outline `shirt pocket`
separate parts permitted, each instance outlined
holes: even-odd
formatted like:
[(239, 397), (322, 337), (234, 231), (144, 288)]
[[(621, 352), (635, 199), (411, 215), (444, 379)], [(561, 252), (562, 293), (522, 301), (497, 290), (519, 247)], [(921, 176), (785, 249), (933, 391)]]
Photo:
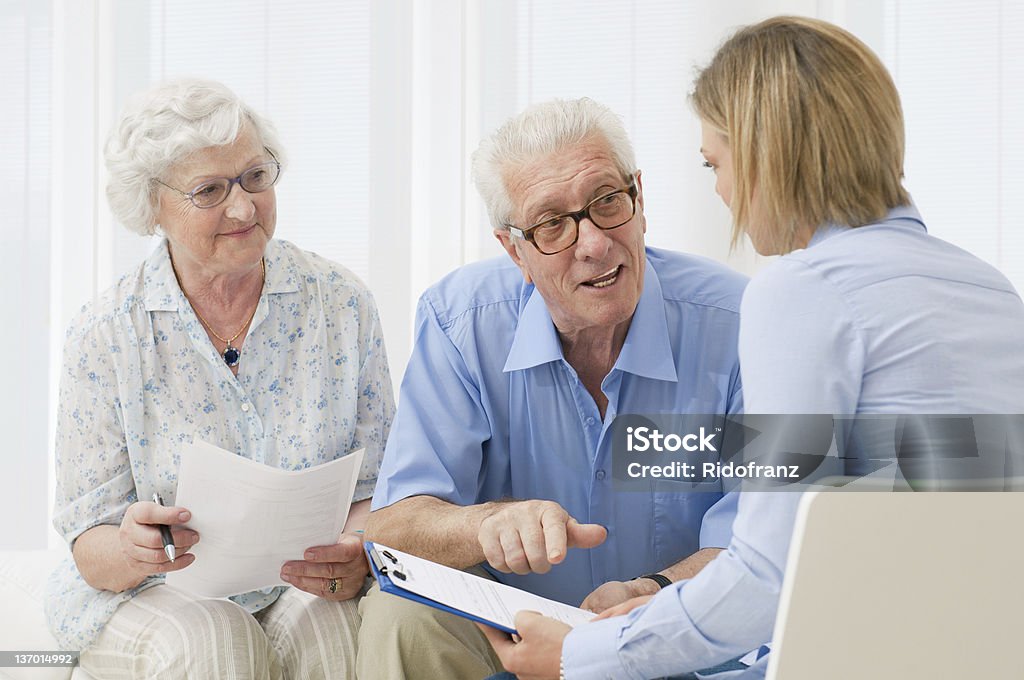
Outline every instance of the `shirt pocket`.
[(655, 552), (660, 568), (670, 566), (699, 550), (700, 533), (704, 515), (723, 495), (720, 481), (714, 478), (700, 481), (681, 481), (661, 480), (654, 486), (653, 501)]

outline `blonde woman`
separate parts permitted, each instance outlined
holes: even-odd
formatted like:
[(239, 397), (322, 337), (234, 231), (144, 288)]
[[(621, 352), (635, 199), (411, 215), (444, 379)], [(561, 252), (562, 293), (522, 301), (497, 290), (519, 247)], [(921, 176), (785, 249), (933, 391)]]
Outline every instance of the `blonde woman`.
[[(900, 102), (894, 83), (877, 56), (851, 33), (813, 18), (777, 17), (743, 29), (725, 42), (699, 77), (691, 100), (702, 123), (701, 151), (706, 165), (716, 176), (716, 190), (733, 214), (733, 241), (747, 234), (760, 254), (781, 256), (750, 281), (742, 301), (739, 352), (747, 413), (1022, 413), (1024, 404), (1024, 303), (1004, 276), (969, 253), (932, 236), (903, 186), (904, 129)], [(693, 579), (672, 585), (652, 598), (637, 598), (603, 613), (600, 621), (573, 629), (535, 614), (521, 613), (516, 622), (522, 642), (488, 632), (506, 668), (522, 678), (644, 678), (686, 673), (743, 657), (728, 676), (762, 677), (767, 667), (768, 647), (799, 493), (749, 493), (741, 495), (732, 544)]]

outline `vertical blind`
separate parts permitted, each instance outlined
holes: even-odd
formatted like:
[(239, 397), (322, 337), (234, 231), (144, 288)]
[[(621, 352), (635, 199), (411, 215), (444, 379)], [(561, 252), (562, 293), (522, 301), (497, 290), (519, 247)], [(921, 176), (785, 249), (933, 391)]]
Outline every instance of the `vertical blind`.
[(0, 85), (4, 92), (4, 104), (0, 109), (0, 146), (4, 157), (0, 167), (0, 184), (3, 198), (0, 202), (0, 243), (5, 261), (0, 270), (0, 318), (5, 319), (5, 332), (0, 335), (0, 352), (3, 390), (0, 394), (0, 428), (5, 442), (0, 457), (0, 516), (8, 518), (0, 524), (0, 549), (44, 547), (47, 510), (47, 432), (49, 372), (50, 234), (50, 17), (48, 5), (24, 0), (0, 0)]
[(1024, 214), (1013, 202), (1024, 193), (1024, 28), (1024, 7), (1020, 3), (998, 0), (935, 3), (924, 0), (890, 0), (885, 11), (886, 60), (902, 96), (907, 128), (906, 184), (933, 234), (959, 245), (994, 265), (1010, 278), (1018, 290), (1024, 290)]

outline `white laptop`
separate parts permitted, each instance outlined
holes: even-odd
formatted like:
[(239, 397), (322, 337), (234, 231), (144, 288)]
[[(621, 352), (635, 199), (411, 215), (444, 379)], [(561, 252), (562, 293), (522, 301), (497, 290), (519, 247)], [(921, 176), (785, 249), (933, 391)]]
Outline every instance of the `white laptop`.
[(826, 491), (805, 493), (797, 516), (767, 674), (768, 680), (851, 680), (1024, 679), (1024, 493), (898, 493)]

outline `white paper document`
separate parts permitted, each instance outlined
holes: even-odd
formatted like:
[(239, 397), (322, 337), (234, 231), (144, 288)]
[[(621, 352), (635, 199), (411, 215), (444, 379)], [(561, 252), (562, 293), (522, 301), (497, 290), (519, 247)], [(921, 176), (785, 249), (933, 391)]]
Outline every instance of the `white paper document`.
[(167, 585), (204, 597), (222, 597), (287, 583), (280, 580), (280, 570), (285, 561), (302, 559), (307, 547), (336, 544), (347, 518), (363, 457), (363, 451), (359, 450), (329, 463), (298, 471), (286, 471), (253, 461), (207, 443), (198, 441), (182, 449), (175, 504), (191, 510), (192, 520), (185, 525), (199, 533), (201, 539), (191, 550), (197, 559), (185, 569), (168, 573)]
[[(377, 543), (375, 547), (389, 573), (392, 582), (396, 587), (435, 601), (450, 608), (513, 630), (515, 614), (522, 610), (536, 611), (574, 627), (595, 618), (595, 613), (578, 608), (430, 561)], [(399, 571), (406, 579), (395, 578), (394, 571)], [(389, 561), (384, 553), (393, 557), (395, 561)]]

